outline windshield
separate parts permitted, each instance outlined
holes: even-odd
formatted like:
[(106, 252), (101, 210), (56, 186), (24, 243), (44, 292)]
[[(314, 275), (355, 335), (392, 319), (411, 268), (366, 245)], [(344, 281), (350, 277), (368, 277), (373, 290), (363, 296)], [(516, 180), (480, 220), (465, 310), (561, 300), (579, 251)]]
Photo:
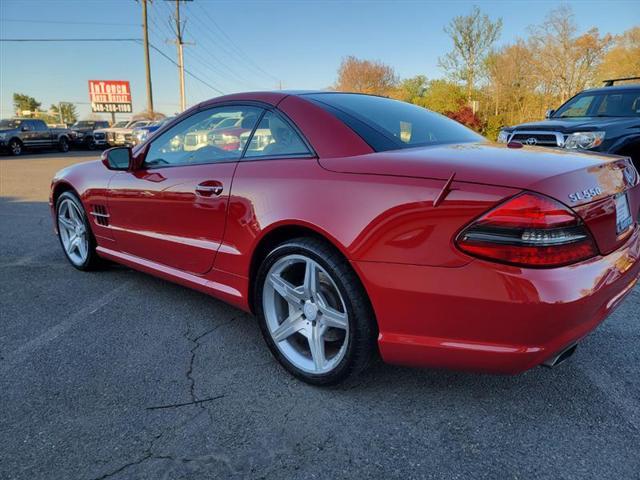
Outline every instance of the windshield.
[(376, 151), (382, 151), (445, 143), (460, 143), (484, 141), (482, 137), (466, 127), (446, 117), (415, 105), (382, 97), (344, 93), (321, 93), (304, 95), (331, 112), (356, 132)]
[(144, 121), (136, 121), (129, 126), (129, 128), (133, 128), (145, 126), (150, 122)]
[(616, 90), (618, 91), (580, 94), (571, 99), (562, 106), (554, 113), (553, 118), (597, 117), (635, 117), (640, 116), (640, 90)]
[(5, 129), (15, 129), (19, 127), (21, 123), (21, 121), (19, 120), (15, 120), (10, 119), (6, 120), (0, 120), (0, 128)]
[(130, 121), (118, 121), (120, 122), (116, 122), (112, 127), (113, 128), (123, 128), (127, 126), (129, 122)]
[(95, 121), (79, 121), (75, 123), (74, 123), (71, 128), (93, 128), (95, 125)]

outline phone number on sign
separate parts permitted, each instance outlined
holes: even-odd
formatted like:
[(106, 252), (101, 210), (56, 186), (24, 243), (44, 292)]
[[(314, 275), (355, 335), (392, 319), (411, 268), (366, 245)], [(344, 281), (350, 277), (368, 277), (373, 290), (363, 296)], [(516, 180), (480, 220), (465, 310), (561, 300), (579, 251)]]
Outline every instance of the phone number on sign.
[(130, 103), (92, 103), (92, 111), (98, 113), (132, 113), (132, 107)]

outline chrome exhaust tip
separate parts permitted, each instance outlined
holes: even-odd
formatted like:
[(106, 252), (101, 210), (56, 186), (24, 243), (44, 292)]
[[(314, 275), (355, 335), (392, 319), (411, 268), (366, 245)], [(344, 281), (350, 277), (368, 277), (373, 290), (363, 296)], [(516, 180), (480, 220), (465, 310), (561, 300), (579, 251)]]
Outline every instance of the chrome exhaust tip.
[(554, 368), (562, 363), (574, 354), (577, 348), (577, 344), (573, 344), (565, 349), (559, 353), (551, 357), (542, 363), (542, 366), (549, 368)]

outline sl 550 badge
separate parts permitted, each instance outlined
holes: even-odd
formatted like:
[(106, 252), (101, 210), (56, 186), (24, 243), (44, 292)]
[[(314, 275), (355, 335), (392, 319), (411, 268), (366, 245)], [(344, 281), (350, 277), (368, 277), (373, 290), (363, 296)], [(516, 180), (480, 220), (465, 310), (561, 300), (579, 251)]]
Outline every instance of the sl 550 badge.
[(571, 202), (577, 202), (583, 200), (587, 200), (598, 195), (602, 194), (602, 190), (600, 186), (598, 186), (569, 194), (568, 196)]

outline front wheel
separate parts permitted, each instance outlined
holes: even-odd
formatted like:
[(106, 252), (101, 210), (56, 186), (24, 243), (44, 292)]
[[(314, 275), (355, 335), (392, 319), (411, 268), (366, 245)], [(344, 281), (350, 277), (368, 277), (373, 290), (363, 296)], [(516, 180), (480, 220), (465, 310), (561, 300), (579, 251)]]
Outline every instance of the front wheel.
[(8, 147), (9, 153), (14, 156), (19, 156), (21, 155), (23, 151), (23, 147), (22, 143), (18, 140), (17, 139), (13, 139), (9, 142)]
[(312, 238), (301, 238), (279, 245), (269, 254), (261, 266), (256, 279), (255, 298), (256, 310), (263, 335), (273, 355), (288, 371), (305, 382), (317, 385), (336, 384), (366, 368), (376, 352), (377, 327), (367, 296), (357, 277), (346, 260), (327, 243)]
[(65, 153), (69, 151), (69, 144), (68, 140), (64, 137), (59, 138), (58, 146), (58, 150), (61, 152)]
[(56, 203), (56, 216), (58, 235), (61, 245), (66, 256), (70, 263), (76, 268), (80, 270), (90, 270), (96, 267), (99, 263), (99, 258), (96, 252), (96, 242), (91, 230), (88, 220), (83, 207), (77, 196), (71, 192), (65, 192), (61, 194)]
[(86, 139), (86, 145), (87, 149), (92, 151), (96, 149), (96, 143), (94, 138), (92, 137), (90, 137)]

